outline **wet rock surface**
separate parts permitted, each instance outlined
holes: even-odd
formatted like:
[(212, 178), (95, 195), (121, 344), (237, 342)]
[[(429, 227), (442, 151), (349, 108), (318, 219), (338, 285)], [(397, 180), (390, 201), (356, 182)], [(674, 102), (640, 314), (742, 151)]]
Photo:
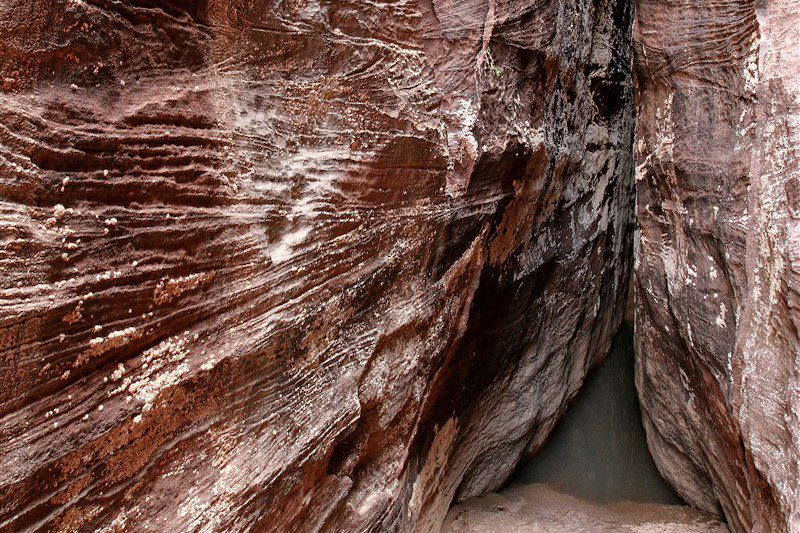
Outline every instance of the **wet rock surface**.
[(606, 353), (621, 313), (628, 273), (632, 200), (629, 4), (610, 0), (318, 2), (312, 1), (207, 1), (10, 0), (0, 4), (0, 457), (0, 530), (294, 530), (431, 529), (443, 519), (451, 500), (498, 488), (524, 453), (538, 449), (591, 366)]
[(659, 468), (686, 501), (709, 511), (723, 514), (734, 531), (779, 531), (800, 529), (800, 448), (798, 334), (798, 185), (797, 147), (800, 143), (800, 4), (795, 0), (739, 1), (711, 3), (638, 0), (634, 49), (637, 86), (636, 180), (638, 229), (635, 276), (638, 368), (638, 385), (650, 447)]
[(442, 529), (443, 533), (493, 533), (497, 532), (536, 533), (590, 533), (594, 532), (681, 533), (728, 533), (728, 528), (714, 516), (697, 510), (682, 506), (635, 502), (621, 502), (603, 505), (586, 501), (557, 491), (543, 484), (520, 485), (497, 494), (473, 498), (453, 507), (448, 514)]

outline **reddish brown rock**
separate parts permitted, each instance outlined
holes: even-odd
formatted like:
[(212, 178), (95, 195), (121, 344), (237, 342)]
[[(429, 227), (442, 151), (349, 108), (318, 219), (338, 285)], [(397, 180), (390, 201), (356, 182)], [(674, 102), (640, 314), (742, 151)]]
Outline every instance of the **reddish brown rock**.
[(734, 531), (800, 531), (800, 405), (798, 349), (799, 212), (797, 147), (800, 135), (800, 4), (795, 0), (744, 1), (696, 3), (638, 0), (635, 39), (637, 94), (636, 178), (638, 226), (636, 280), (638, 383), (651, 450), (663, 474), (686, 500), (705, 510), (723, 514)]
[(316, 1), (14, 0), (0, 4), (0, 269), (0, 530), (294, 530), (430, 529), (442, 521), (451, 500), (498, 488), (525, 451), (537, 450), (594, 362), (606, 352), (623, 307), (629, 256), (632, 203), (629, 4), (608, 0), (320, 2)]

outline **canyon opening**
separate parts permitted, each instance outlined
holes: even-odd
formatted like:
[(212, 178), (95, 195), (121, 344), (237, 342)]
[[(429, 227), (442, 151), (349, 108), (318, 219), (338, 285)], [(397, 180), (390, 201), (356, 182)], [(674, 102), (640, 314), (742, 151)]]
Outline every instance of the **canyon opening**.
[(597, 531), (800, 532), (800, 157), (800, 0), (71, 0), (4, 0), (0, 2), (0, 468), (0, 531)]

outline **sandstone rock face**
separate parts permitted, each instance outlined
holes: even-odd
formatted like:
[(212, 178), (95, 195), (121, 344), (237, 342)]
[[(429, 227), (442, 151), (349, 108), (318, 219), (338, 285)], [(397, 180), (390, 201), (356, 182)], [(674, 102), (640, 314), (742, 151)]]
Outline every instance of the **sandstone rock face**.
[(631, 241), (632, 189), (629, 4), (614, 0), (395, 0), (384, 2), (300, 0), (126, 0), (7, 0), (0, 7), (0, 403), (0, 529), (75, 530), (426, 530), (440, 523), (451, 500), (498, 488), (523, 453), (537, 449), (594, 362), (606, 352), (623, 307)]
[(651, 450), (662, 472), (686, 500), (706, 510), (724, 513), (732, 529), (764, 531), (800, 530), (800, 375), (798, 321), (800, 258), (800, 188), (797, 152), (800, 138), (800, 1), (771, 0), (700, 3), (638, 0), (634, 43), (637, 87), (636, 177), (638, 230), (635, 275), (637, 322), (638, 384)]

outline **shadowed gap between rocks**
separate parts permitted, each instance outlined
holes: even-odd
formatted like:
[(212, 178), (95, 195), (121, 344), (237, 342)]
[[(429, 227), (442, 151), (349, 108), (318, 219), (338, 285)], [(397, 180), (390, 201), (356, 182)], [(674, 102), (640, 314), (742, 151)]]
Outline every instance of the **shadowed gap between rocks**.
[(508, 482), (508, 487), (532, 483), (544, 483), (562, 492), (600, 503), (608, 503), (625, 500), (669, 504), (682, 504), (681, 499), (661, 477), (648, 450), (634, 378), (633, 326), (626, 321), (616, 335), (609, 354), (588, 377), (578, 396), (558, 424), (542, 450), (534, 457), (521, 463)]
[[(520, 463), (505, 485), (506, 489), (534, 483), (546, 484), (561, 492), (602, 504), (627, 501), (675, 505), (684, 503), (674, 490), (660, 475), (648, 448), (634, 376), (635, 365), (632, 291), (630, 292), (625, 321), (616, 333), (608, 356), (590, 373), (577, 396), (555, 428), (542, 449), (535, 456)], [(621, 64), (612, 71), (611, 78), (597, 78), (593, 87), (595, 103), (602, 114), (612, 116), (626, 103), (619, 88), (631, 80), (631, 72)], [(618, 2), (614, 14), (614, 24), (620, 28), (630, 28), (635, 11), (631, 2)], [(628, 54), (619, 52), (618, 61), (624, 61)]]

